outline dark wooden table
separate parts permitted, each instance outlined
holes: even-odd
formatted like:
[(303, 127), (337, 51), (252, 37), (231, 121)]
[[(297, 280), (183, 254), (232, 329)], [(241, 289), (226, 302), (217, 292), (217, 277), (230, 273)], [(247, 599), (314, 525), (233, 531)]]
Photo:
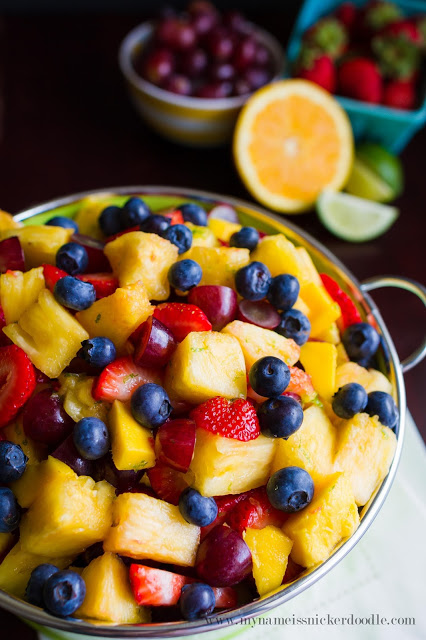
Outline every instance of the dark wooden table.
[[(124, 35), (144, 18), (141, 16), (10, 16), (0, 19), (1, 60), (0, 65), (0, 207), (14, 213), (45, 200), (83, 190), (123, 185), (173, 185), (204, 189), (252, 200), (236, 175), (229, 148), (204, 151), (176, 146), (159, 138), (143, 125), (127, 100), (117, 63), (117, 48)], [(398, 274), (425, 282), (425, 180), (426, 130), (422, 130), (401, 154), (406, 172), (406, 189), (399, 201), (401, 216), (389, 232), (373, 242), (355, 246), (336, 239), (321, 226), (313, 212), (291, 219), (323, 243), (341, 259), (360, 280), (377, 274)], [(409, 294), (388, 289), (374, 294), (402, 358), (418, 346), (424, 334), (425, 314), (421, 304)], [(422, 433), (426, 437), (424, 402), (426, 362), (405, 376), (409, 407)], [(284, 42), (295, 16), (283, 13), (279, 15), (260, 15), (255, 18)], [(9, 614), (0, 613), (1, 636), (33, 640), (36, 634)]]

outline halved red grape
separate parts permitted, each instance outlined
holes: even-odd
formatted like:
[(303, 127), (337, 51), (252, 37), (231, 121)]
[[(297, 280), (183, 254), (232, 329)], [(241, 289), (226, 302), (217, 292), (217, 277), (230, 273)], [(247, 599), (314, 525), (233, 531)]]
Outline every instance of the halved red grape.
[(78, 234), (74, 234), (71, 239), (71, 241), (84, 246), (87, 252), (89, 261), (86, 272), (89, 273), (111, 272), (111, 267), (109, 262), (104, 253), (104, 243), (89, 236)]
[(290, 397), (297, 401), (298, 403), (302, 405), (302, 401), (300, 396), (297, 394), (293, 392), (285, 392), (281, 395)]
[(194, 421), (187, 419), (176, 419), (164, 423), (158, 430), (156, 435), (155, 446), (157, 460), (179, 471), (184, 472), (188, 471), (190, 465), (192, 460), (195, 446), (195, 435), (196, 427)]
[(259, 301), (241, 300), (238, 305), (238, 310), (237, 319), (267, 329), (274, 329), (279, 325), (281, 318), (277, 311), (267, 301)]
[(250, 574), (252, 569), (252, 559), (250, 549), (240, 535), (232, 529), (222, 524), (214, 528), (204, 539), (200, 545), (197, 554), (195, 567), (198, 576), (209, 585), (221, 587), (230, 586), (237, 584)]
[(237, 310), (237, 294), (232, 288), (219, 285), (203, 285), (193, 288), (189, 293), (188, 298), (188, 302), (201, 308), (204, 312), (211, 323), (214, 331), (219, 331), (227, 324), (236, 318)]
[(50, 445), (57, 445), (63, 441), (71, 432), (75, 423), (69, 415), (65, 412), (59, 395), (50, 389), (44, 389), (31, 397), (26, 404), (23, 411), (23, 428), (26, 435), (35, 441)]
[(8, 270), (25, 271), (25, 263), (24, 254), (18, 237), (14, 236), (0, 241), (0, 273), (4, 273)]
[(180, 70), (186, 75), (191, 78), (197, 77), (203, 74), (207, 67), (208, 63), (207, 55), (203, 49), (196, 48), (184, 53), (181, 58), (179, 65)]
[(162, 367), (166, 365), (177, 346), (177, 342), (172, 333), (167, 327), (151, 315), (137, 330), (137, 338), (135, 344), (134, 360), (136, 364), (143, 366), (154, 367)]
[(71, 433), (54, 451), (51, 455), (66, 464), (72, 469), (74, 470), (77, 475), (92, 476), (94, 472), (94, 462), (81, 457), (74, 444), (73, 437)]

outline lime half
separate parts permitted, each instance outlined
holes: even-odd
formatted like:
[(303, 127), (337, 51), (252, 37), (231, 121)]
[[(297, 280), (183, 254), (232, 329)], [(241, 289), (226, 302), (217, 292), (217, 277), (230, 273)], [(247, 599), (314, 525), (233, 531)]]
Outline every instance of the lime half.
[(385, 233), (396, 220), (399, 213), (397, 208), (363, 199), (344, 193), (325, 190), (320, 195), (317, 202), (317, 209), (320, 220), (331, 233), (345, 240), (352, 242), (362, 242), (371, 240)]
[(387, 202), (393, 199), (395, 192), (385, 181), (381, 179), (377, 173), (369, 168), (361, 159), (355, 158), (351, 174), (345, 188), (347, 192), (355, 196), (378, 202)]

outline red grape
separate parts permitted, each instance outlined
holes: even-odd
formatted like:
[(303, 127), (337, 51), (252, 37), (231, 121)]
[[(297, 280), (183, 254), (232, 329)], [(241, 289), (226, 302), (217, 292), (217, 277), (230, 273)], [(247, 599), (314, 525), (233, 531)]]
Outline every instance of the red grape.
[(267, 47), (262, 44), (257, 43), (256, 48), (256, 53), (254, 62), (258, 66), (267, 66), (271, 64), (271, 55)]
[(167, 78), (163, 86), (164, 89), (173, 93), (180, 95), (186, 96), (191, 95), (192, 91), (192, 86), (191, 82), (188, 77), (180, 74), (175, 74)]
[(74, 422), (68, 415), (63, 408), (62, 402), (58, 394), (54, 393), (51, 389), (44, 389), (30, 398), (25, 406), (23, 413), (23, 425), (24, 431), (27, 436), (35, 441), (50, 445), (57, 445), (61, 442), (69, 435), (73, 428)]
[(207, 47), (211, 55), (218, 61), (224, 61), (230, 59), (234, 53), (235, 43), (232, 35), (226, 28), (219, 26), (213, 29), (207, 36)]
[(225, 204), (218, 204), (211, 209), (209, 213), (209, 218), (226, 220), (226, 221), (234, 223), (239, 224), (239, 220), (238, 215), (235, 209), (229, 205)]
[(227, 324), (235, 319), (237, 311), (237, 294), (232, 288), (218, 285), (205, 285), (194, 287), (189, 293), (188, 298), (188, 302), (201, 308), (208, 318), (212, 325), (213, 331), (219, 331)]
[(195, 46), (197, 37), (194, 27), (187, 21), (180, 18), (167, 18), (158, 25), (156, 33), (156, 39), (162, 44), (176, 51), (184, 51), (190, 49)]
[(137, 330), (138, 334), (137, 341), (135, 345), (134, 361), (138, 365), (144, 366), (161, 367), (165, 366), (168, 362), (177, 345), (177, 343), (172, 333), (167, 327), (151, 315)]
[(69, 466), (78, 475), (91, 476), (94, 471), (94, 464), (92, 461), (82, 458), (74, 445), (73, 436), (71, 433), (55, 450), (51, 455)]
[(143, 69), (143, 75), (148, 81), (156, 85), (160, 85), (173, 73), (175, 66), (175, 59), (173, 53), (169, 50), (165, 48), (158, 48), (149, 53), (144, 62)]
[(250, 574), (252, 569), (252, 561), (250, 549), (240, 535), (232, 529), (223, 525), (218, 525), (205, 537), (198, 550), (196, 560), (196, 571), (198, 576), (209, 585), (223, 587), (237, 584)]
[(248, 33), (253, 29), (252, 25), (248, 21), (243, 14), (235, 10), (231, 10), (224, 13), (223, 20), (224, 24), (234, 31), (238, 33)]
[(232, 92), (232, 83), (228, 82), (215, 82), (213, 83), (205, 84), (198, 89), (196, 93), (197, 97), (211, 99), (225, 98), (230, 96)]
[(87, 252), (89, 260), (88, 266), (86, 272), (94, 274), (95, 273), (107, 272), (111, 273), (111, 267), (109, 262), (104, 253), (104, 243), (89, 236), (79, 234), (75, 234), (71, 237), (71, 241), (84, 246)]
[(0, 273), (4, 273), (8, 270), (25, 271), (25, 263), (24, 254), (18, 237), (14, 236), (0, 241)]
[(232, 64), (225, 62), (215, 62), (210, 67), (210, 76), (213, 81), (223, 81), (232, 80), (235, 74), (235, 70)]
[(192, 78), (197, 77), (203, 74), (207, 67), (208, 61), (206, 52), (203, 49), (198, 48), (187, 51), (183, 54), (179, 65), (182, 72), (188, 76)]
[(220, 17), (218, 12), (214, 6), (208, 2), (203, 2), (202, 0), (198, 2), (193, 2), (187, 7), (191, 17), (191, 24), (198, 35), (203, 36), (209, 32), (212, 28), (218, 24)]
[(253, 67), (247, 67), (243, 73), (243, 78), (250, 84), (251, 90), (255, 90), (266, 84), (271, 80), (272, 76), (271, 71), (265, 68), (253, 66)]
[(233, 59), (233, 61), (237, 70), (240, 71), (246, 68), (254, 63), (257, 51), (257, 44), (253, 37), (247, 36), (242, 39), (237, 45)]
[(193, 457), (195, 445), (195, 422), (188, 419), (175, 419), (165, 423), (157, 430), (155, 445), (157, 460), (181, 472), (187, 472)]
[(251, 87), (249, 83), (243, 78), (237, 78), (234, 84), (234, 91), (236, 95), (245, 95), (250, 93), (251, 91)]
[(105, 480), (117, 489), (120, 493), (132, 491), (139, 488), (140, 484), (140, 480), (144, 474), (144, 470), (138, 471), (121, 471), (117, 469), (112, 459), (111, 453), (107, 455), (96, 462), (95, 479), (98, 480)]
[(259, 301), (241, 300), (238, 305), (238, 312), (237, 319), (242, 321), (247, 322), (266, 329), (274, 329), (279, 325), (281, 318), (277, 311), (267, 301)]

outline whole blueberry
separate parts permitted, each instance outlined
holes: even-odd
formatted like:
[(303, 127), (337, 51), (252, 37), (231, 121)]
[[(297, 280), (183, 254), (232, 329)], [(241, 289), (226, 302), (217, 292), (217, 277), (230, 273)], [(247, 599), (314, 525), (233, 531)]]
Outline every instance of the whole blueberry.
[(88, 255), (85, 247), (74, 242), (69, 242), (62, 246), (61, 246), (56, 255), (56, 266), (71, 275), (74, 275), (82, 273), (87, 269), (88, 263)]
[(300, 285), (297, 278), (289, 274), (282, 274), (273, 278), (268, 293), (267, 298), (274, 307), (279, 310), (286, 311), (292, 308), (298, 297), (300, 289)]
[(32, 572), (28, 581), (25, 593), (26, 600), (32, 604), (40, 607), (44, 607), (43, 593), (44, 585), (50, 577), (60, 570), (54, 565), (48, 563), (44, 563), (37, 566)]
[(179, 509), (182, 516), (187, 522), (202, 527), (209, 525), (216, 519), (218, 512), (218, 508), (214, 498), (202, 496), (198, 491), (188, 486), (181, 494), (179, 500)]
[(25, 470), (28, 458), (24, 453), (20, 445), (4, 440), (6, 441), (0, 441), (0, 483), (8, 483), (19, 479), (23, 474)]
[(156, 214), (151, 214), (140, 226), (140, 230), (146, 233), (151, 233), (159, 235), (163, 235), (163, 234), (170, 225), (170, 219), (165, 216)]
[(391, 395), (382, 391), (374, 391), (368, 394), (368, 399), (365, 411), (371, 416), (378, 416), (380, 423), (391, 428), (391, 429), (395, 428), (398, 422), (399, 414), (395, 403)]
[(195, 620), (206, 616), (212, 613), (215, 607), (215, 597), (213, 589), (209, 585), (202, 583), (192, 583), (182, 587), (179, 603), (182, 616), (186, 621)]
[(282, 511), (290, 513), (299, 511), (309, 505), (312, 500), (314, 491), (314, 483), (309, 473), (300, 467), (294, 466), (290, 466), (279, 470), (272, 475), (267, 484), (267, 494), (272, 506)]
[(361, 362), (370, 358), (376, 353), (380, 343), (380, 337), (376, 330), (369, 324), (365, 322), (362, 322), (353, 324), (346, 328), (342, 336), (342, 341), (350, 360), (357, 362)]
[(105, 208), (101, 213), (98, 220), (99, 225), (103, 234), (107, 236), (111, 236), (116, 234), (123, 230), (122, 223), (122, 209), (118, 206), (112, 205)]
[(132, 197), (124, 203), (121, 213), (121, 223), (123, 228), (130, 228), (142, 224), (151, 214), (150, 208), (148, 206), (140, 197)]
[(81, 345), (82, 345), (77, 355), (94, 367), (99, 368), (103, 368), (112, 362), (116, 357), (116, 349), (114, 343), (109, 338), (103, 337), (96, 337), (82, 341)]
[(108, 430), (104, 422), (98, 418), (94, 417), (85, 417), (75, 424), (73, 432), (73, 440), (76, 448), (82, 457), (88, 460), (96, 460), (101, 458), (108, 453), (110, 446), (110, 439)]
[(253, 227), (242, 227), (240, 230), (232, 234), (229, 243), (230, 247), (245, 248), (251, 251), (257, 247), (259, 240), (259, 232)]
[(70, 218), (63, 216), (56, 216), (44, 223), (48, 226), (53, 226), (65, 228), (69, 228), (73, 229), (75, 233), (78, 233), (79, 229), (76, 222)]
[(237, 291), (243, 298), (256, 301), (265, 298), (268, 292), (271, 280), (271, 275), (269, 270), (263, 263), (255, 261), (238, 270), (235, 275), (235, 283)]
[(202, 270), (199, 264), (193, 260), (189, 259), (184, 259), (173, 264), (168, 271), (168, 279), (172, 287), (184, 292), (188, 291), (199, 284), (202, 278)]
[(367, 404), (368, 397), (364, 387), (357, 383), (348, 383), (338, 389), (338, 391), (334, 394), (332, 402), (332, 407), (335, 414), (341, 418), (345, 419), (349, 419), (358, 413), (363, 412)]
[(175, 208), (181, 211), (183, 218), (185, 222), (190, 222), (195, 225), (200, 226), (207, 226), (207, 215), (204, 209), (199, 205), (192, 203), (185, 203)]
[(85, 282), (71, 276), (66, 276), (57, 281), (53, 291), (55, 298), (59, 303), (68, 308), (79, 311), (89, 308), (96, 301), (96, 291), (94, 287), (91, 283)]
[(19, 524), (20, 518), (20, 510), (14, 495), (10, 489), (5, 487), (0, 487), (0, 533), (10, 533), (16, 530)]
[(184, 225), (180, 224), (176, 224), (168, 227), (162, 235), (173, 244), (178, 247), (178, 253), (181, 254), (187, 251), (191, 248), (192, 244), (193, 235), (190, 229)]
[(147, 428), (152, 429), (160, 426), (166, 421), (170, 414), (172, 409), (169, 398), (163, 387), (154, 383), (147, 383), (135, 390), (131, 398), (131, 407), (132, 415), (138, 423)]
[(43, 589), (43, 600), (46, 607), (50, 613), (57, 616), (64, 617), (71, 616), (83, 603), (86, 593), (86, 586), (83, 578), (76, 572), (69, 570), (55, 572), (46, 582)]
[(266, 436), (286, 439), (298, 430), (302, 424), (304, 415), (300, 403), (291, 397), (287, 396), (281, 396), (269, 399), (262, 403), (258, 411), (258, 418), (261, 431)]
[(292, 339), (300, 346), (306, 343), (309, 337), (311, 329), (310, 321), (308, 319), (302, 312), (296, 309), (290, 309), (281, 314), (281, 321), (275, 331), (286, 338)]
[(287, 365), (281, 360), (273, 356), (266, 356), (256, 361), (252, 366), (249, 373), (249, 381), (253, 390), (260, 395), (268, 398), (280, 396), (286, 389), (290, 382), (290, 371)]

